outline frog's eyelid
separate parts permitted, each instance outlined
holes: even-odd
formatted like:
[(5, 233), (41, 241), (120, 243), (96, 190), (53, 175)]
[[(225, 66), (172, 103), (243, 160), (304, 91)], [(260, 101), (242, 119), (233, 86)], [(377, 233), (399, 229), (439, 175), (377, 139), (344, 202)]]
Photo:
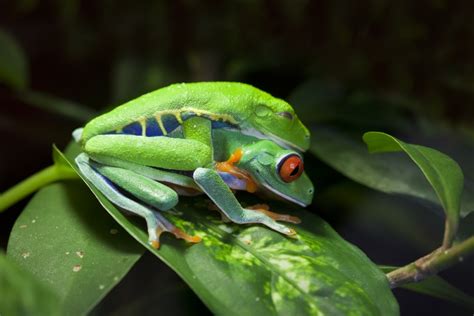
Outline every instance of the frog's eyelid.
[(284, 117), (290, 120), (293, 120), (293, 115), (289, 112), (286, 111), (282, 112), (278, 112), (277, 115)]

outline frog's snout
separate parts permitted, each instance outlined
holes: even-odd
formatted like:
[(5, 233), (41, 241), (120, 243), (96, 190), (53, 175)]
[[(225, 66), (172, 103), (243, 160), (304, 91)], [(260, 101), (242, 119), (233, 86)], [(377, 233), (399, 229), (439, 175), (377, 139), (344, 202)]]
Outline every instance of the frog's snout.
[(301, 202), (304, 204), (304, 208), (305, 207), (311, 204), (313, 199), (314, 191), (314, 187), (307, 188), (309, 189), (304, 190), (304, 197)]

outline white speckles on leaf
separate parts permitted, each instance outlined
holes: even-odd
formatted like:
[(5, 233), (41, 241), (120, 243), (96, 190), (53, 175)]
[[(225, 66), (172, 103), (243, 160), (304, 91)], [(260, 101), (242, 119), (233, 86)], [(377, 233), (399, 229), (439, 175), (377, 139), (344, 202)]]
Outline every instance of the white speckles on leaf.
[(78, 264), (76, 265), (74, 265), (72, 269), (73, 272), (79, 272), (82, 268), (82, 266)]
[(76, 255), (80, 258), (82, 259), (84, 256), (84, 252), (82, 251), (76, 251)]
[(20, 255), (25, 259), (29, 257), (30, 256), (30, 252), (25, 252)]
[(19, 227), (20, 229), (24, 229), (27, 228), (27, 225), (23, 224), (25, 225), (20, 225)]
[(36, 219), (34, 219), (30, 222), (33, 224), (36, 223)]
[(99, 284), (99, 289), (102, 290), (106, 287), (105, 286), (101, 284), (100, 286)]

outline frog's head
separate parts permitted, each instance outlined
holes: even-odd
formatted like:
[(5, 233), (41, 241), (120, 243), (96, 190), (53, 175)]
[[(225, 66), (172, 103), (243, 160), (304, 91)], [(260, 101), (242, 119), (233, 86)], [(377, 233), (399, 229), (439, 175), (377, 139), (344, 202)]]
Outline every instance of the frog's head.
[(305, 207), (311, 203), (313, 196), (314, 188), (312, 182), (304, 172), (303, 160), (300, 154), (294, 151), (284, 149), (272, 142), (267, 140), (263, 140), (242, 147), (243, 155), (237, 166), (249, 173), (259, 186), (272, 193), (284, 199)]
[(310, 142), (310, 134), (308, 130), (299, 119), (290, 105), (283, 100), (275, 98), (265, 93), (259, 96), (254, 102), (256, 102), (253, 107), (253, 112), (247, 120), (250, 126), (258, 126), (258, 131), (254, 130), (244, 131), (251, 135), (261, 138), (269, 139), (286, 148), (293, 149), (303, 152), (309, 148)]
[[(283, 100), (274, 97), (268, 93), (261, 90), (250, 85), (236, 82), (213, 82), (211, 83), (200, 83), (200, 89), (208, 92), (214, 89), (220, 93), (212, 95), (215, 97), (211, 103), (223, 113), (227, 113), (234, 117), (239, 122), (236, 122), (241, 133), (263, 139), (269, 139), (286, 148), (296, 150), (303, 152), (309, 148), (310, 142), (310, 134), (308, 130), (299, 119), (290, 104)], [(205, 90), (201, 85), (207, 84)], [(204, 95), (208, 97), (209, 93)], [(220, 96), (218, 99), (216, 95)]]

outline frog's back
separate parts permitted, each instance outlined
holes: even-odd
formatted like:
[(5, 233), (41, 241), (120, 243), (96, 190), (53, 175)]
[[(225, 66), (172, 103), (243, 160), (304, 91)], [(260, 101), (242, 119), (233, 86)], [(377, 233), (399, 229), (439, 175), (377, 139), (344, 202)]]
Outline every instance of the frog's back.
[(186, 83), (174, 84), (141, 96), (118, 107), (113, 110), (94, 119), (85, 126), (82, 136), (82, 143), (97, 135), (119, 133), (148, 136), (157, 136), (166, 135), (180, 125), (183, 121), (192, 116), (201, 116), (208, 117), (217, 125), (236, 125), (247, 117), (251, 106), (257, 102), (251, 102), (262, 97), (271, 97), (270, 95), (247, 84), (231, 82), (202, 82), (198, 83)]

